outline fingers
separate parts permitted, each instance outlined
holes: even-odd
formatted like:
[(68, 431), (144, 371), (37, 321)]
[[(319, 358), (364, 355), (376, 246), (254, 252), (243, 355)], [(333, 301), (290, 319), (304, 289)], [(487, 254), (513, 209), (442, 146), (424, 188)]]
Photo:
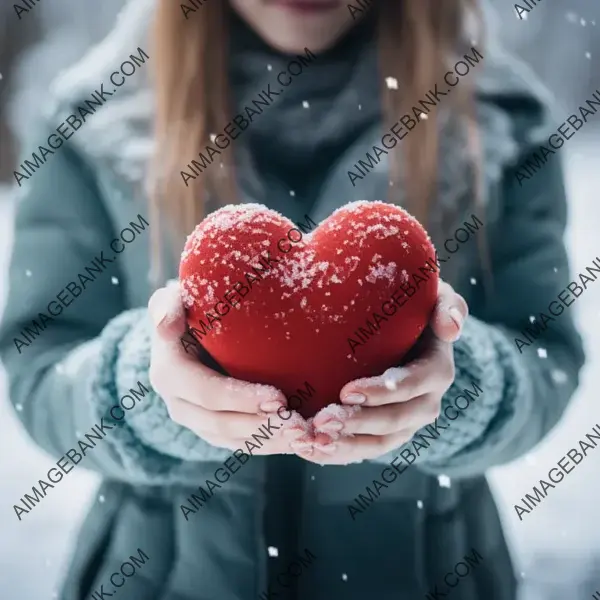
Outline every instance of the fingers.
[[(249, 440), (224, 438), (213, 434), (207, 434), (203, 439), (212, 446), (225, 448), (231, 451), (240, 450), (247, 454), (251, 453), (252, 456), (263, 456), (279, 454), (294, 454), (295, 450), (292, 446), (293, 442), (280, 436), (279, 438), (274, 437), (267, 441), (264, 441), (258, 444), (252, 440), (253, 447), (248, 447), (245, 443)], [(302, 448), (308, 444), (301, 444)]]
[(250, 383), (221, 375), (188, 357), (178, 360), (171, 360), (158, 354), (152, 360), (149, 372), (150, 384), (164, 397), (176, 397), (181, 398), (194, 405), (211, 411), (255, 414), (259, 412), (275, 412), (288, 404), (286, 399), (280, 390), (272, 386)]
[[(194, 405), (179, 398), (173, 398), (165, 401), (171, 420), (189, 429), (212, 445), (228, 448), (233, 450), (239, 448), (252, 454), (275, 454), (292, 452), (290, 444), (296, 441), (306, 441), (310, 439), (308, 424), (298, 415), (295, 420), (283, 421), (276, 415), (255, 415), (226, 412), (214, 412)], [(250, 443), (250, 447), (246, 446), (246, 440)]]
[(353, 437), (343, 438), (323, 446), (315, 446), (312, 452), (300, 450), (296, 452), (302, 459), (319, 464), (342, 465), (361, 462), (365, 460), (372, 460), (398, 448), (411, 439), (413, 434), (406, 431), (401, 431), (391, 435), (383, 436), (357, 435)]
[(263, 424), (271, 421), (271, 417), (267, 417), (257, 414), (223, 411), (219, 412), (208, 410), (202, 406), (198, 406), (180, 398), (173, 398), (166, 402), (170, 418), (177, 423), (183, 425), (202, 437), (210, 433), (222, 438), (247, 438), (260, 431)]
[(179, 337), (185, 333), (186, 329), (186, 324), (185, 311), (180, 296), (179, 283), (171, 281), (166, 287), (160, 288), (153, 293), (149, 300), (148, 309), (158, 335), (165, 341), (175, 341), (179, 342)]
[[(313, 424), (318, 433), (327, 433), (332, 439), (336, 440), (346, 435), (375, 435), (379, 436), (390, 435), (400, 431), (415, 431), (432, 422), (440, 415), (441, 396), (435, 392), (415, 398), (407, 402), (368, 408), (354, 414), (343, 420), (322, 422), (318, 414), (315, 418)], [(341, 427), (332, 428), (332, 423), (340, 423)]]
[(359, 399), (363, 398), (359, 405), (366, 407), (383, 405), (404, 402), (427, 393), (437, 391), (445, 391), (454, 380), (455, 373), (453, 351), (452, 345), (442, 341), (432, 335), (426, 345), (425, 350), (421, 357), (405, 366), (390, 368), (383, 375), (356, 380), (345, 385), (340, 392), (340, 398), (343, 404), (357, 404)]
[(459, 337), (465, 320), (468, 315), (468, 306), (463, 297), (456, 293), (450, 285), (440, 280), (438, 288), (438, 297), (437, 302), (430, 320), (430, 327), (438, 338), (447, 342), (455, 342)]
[(220, 374), (206, 366), (185, 351), (180, 339), (186, 329), (185, 311), (181, 301), (178, 282), (170, 282), (167, 286), (157, 290), (149, 300), (148, 311), (155, 325), (153, 337), (151, 363), (149, 372), (150, 382), (154, 389), (164, 398), (177, 397), (209, 410), (227, 412), (237, 412), (250, 414), (262, 411), (275, 411), (288, 403), (280, 391), (271, 386), (243, 382)]

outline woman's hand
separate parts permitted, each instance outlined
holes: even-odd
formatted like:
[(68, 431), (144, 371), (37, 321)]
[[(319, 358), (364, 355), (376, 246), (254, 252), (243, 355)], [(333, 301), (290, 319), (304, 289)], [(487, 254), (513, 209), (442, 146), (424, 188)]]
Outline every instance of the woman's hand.
[(344, 464), (377, 458), (409, 441), (420, 428), (434, 421), (440, 413), (441, 399), (454, 380), (454, 364), (452, 343), (459, 338), (462, 325), (468, 313), (467, 302), (449, 285), (440, 281), (438, 292), (438, 300), (427, 329), (416, 348), (419, 356), (402, 367), (389, 369), (381, 376), (352, 381), (344, 386), (340, 393), (342, 406), (329, 406), (315, 416), (313, 423), (316, 432), (312, 449), (308, 447), (295, 453), (307, 460), (320, 464)]
[[(155, 327), (152, 337), (151, 360), (149, 375), (150, 383), (166, 404), (170, 418), (214, 446), (232, 449), (245, 448), (244, 441), (249, 439), (256, 445), (263, 444), (261, 448), (252, 453), (267, 455), (293, 452), (289, 445), (293, 441), (304, 437), (306, 433), (295, 418), (284, 421), (277, 414), (277, 409), (288, 404), (282, 392), (271, 386), (248, 383), (222, 375), (202, 364), (198, 359), (187, 352), (181, 342), (181, 337), (186, 331), (185, 313), (181, 302), (178, 282), (173, 282), (166, 287), (158, 289), (150, 298), (148, 308)], [(258, 442), (251, 437), (264, 425), (262, 436), (268, 431), (272, 436), (266, 441)], [(288, 435), (282, 433), (290, 428)]]

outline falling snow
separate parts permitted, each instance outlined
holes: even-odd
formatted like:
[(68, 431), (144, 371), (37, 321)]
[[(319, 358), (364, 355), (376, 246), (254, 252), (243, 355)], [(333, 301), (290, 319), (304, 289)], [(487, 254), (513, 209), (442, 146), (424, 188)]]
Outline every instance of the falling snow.
[(31, 277), (32, 276), (32, 272), (30, 270), (26, 270), (25, 273), (27, 277)]
[(392, 77), (386, 77), (385, 81), (388, 88), (388, 89), (392, 89), (397, 90), (398, 88), (398, 83), (396, 78)]
[(541, 358), (547, 358), (547, 350), (543, 348), (539, 348), (537, 351), (538, 356)]
[(438, 483), (440, 487), (445, 488), (451, 488), (451, 478), (446, 475), (442, 474), (438, 476)]
[(119, 283), (119, 279), (117, 277), (113, 276), (111, 278), (111, 283), (114, 285), (118, 285)]
[(471, 285), (476, 285), (477, 281), (476, 278), (471, 277), (470, 280)]
[(303, 101), (302, 104), (303, 108), (309, 109), (310, 105), (308, 101)]
[(554, 369), (556, 370), (552, 370), (551, 375), (554, 382), (558, 384), (562, 384), (566, 383), (568, 379), (567, 375), (563, 370), (559, 369)]
[(278, 557), (279, 555), (278, 549), (275, 547), (269, 546), (267, 550), (268, 550), (268, 553), (269, 557)]
[(423, 507), (424, 505), (422, 500), (418, 500), (417, 503), (418, 510), (419, 509), (423, 509)]
[(342, 579), (343, 581), (347, 581), (348, 579), (348, 577), (346, 573), (343, 573), (342, 575)]

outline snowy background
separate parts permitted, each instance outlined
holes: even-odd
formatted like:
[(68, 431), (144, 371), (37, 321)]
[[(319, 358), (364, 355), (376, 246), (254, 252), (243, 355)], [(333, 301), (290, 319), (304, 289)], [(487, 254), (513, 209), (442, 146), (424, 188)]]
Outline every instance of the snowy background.
[[(522, 581), (520, 600), (555, 600), (588, 598), (600, 585), (600, 452), (591, 454), (531, 513), (520, 523), (512, 507), (595, 423), (600, 423), (600, 405), (596, 394), (600, 387), (600, 286), (591, 286), (572, 307), (584, 339), (589, 360), (582, 374), (582, 383), (561, 424), (534, 452), (515, 463), (493, 471), (489, 477), (499, 504), (517, 569)], [(97, 501), (97, 476), (78, 468), (19, 523), (11, 507), (53, 463), (28, 439), (6, 400), (5, 374), (0, 372), (0, 598), (50, 600), (58, 597), (57, 591), (79, 526), (92, 502)], [(539, 4), (524, 21), (516, 19), (512, 4), (495, 2), (498, 33), (529, 62), (556, 95), (558, 115), (566, 115), (600, 86), (600, 6), (596, 0), (571, 0), (558, 9), (554, 3)], [(15, 101), (7, 114), (12, 126), (19, 134), (34, 112), (52, 77), (76, 58), (111, 25), (120, 1), (105, 0), (88, 11), (89, 0), (42, 3), (34, 8), (46, 37), (21, 58), (17, 72), (10, 83)], [(594, 125), (587, 125), (563, 147), (570, 206), (570, 217), (567, 239), (573, 271), (580, 271), (599, 255), (600, 207), (600, 116), (596, 116)], [(3, 304), (6, 293), (5, 274), (12, 241), (13, 204), (9, 187), (0, 185), (0, 300)], [(0, 7), (0, 21), (14, 18), (11, 3)]]

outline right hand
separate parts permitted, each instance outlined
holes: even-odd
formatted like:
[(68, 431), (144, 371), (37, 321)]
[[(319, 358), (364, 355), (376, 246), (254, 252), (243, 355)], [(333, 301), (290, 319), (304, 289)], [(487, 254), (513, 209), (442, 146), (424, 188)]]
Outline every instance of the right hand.
[[(292, 411), (292, 417), (284, 421), (276, 412), (282, 406), (287, 406), (287, 400), (281, 391), (272, 386), (250, 383), (222, 375), (201, 363), (198, 358), (187, 352), (181, 342), (181, 337), (186, 331), (185, 311), (181, 301), (178, 282), (170, 282), (167, 286), (156, 290), (149, 301), (148, 307), (154, 326), (152, 337), (149, 377), (151, 385), (165, 402), (170, 418), (177, 423), (189, 429), (211, 445), (235, 450), (239, 448), (245, 451), (244, 441), (248, 439), (257, 446), (262, 443), (261, 449), (252, 452), (257, 455), (290, 454), (309, 443), (310, 436), (308, 424), (298, 413)], [(270, 440), (263, 440), (268, 429), (258, 430), (269, 422), (271, 427)], [(258, 440), (252, 438), (255, 432), (264, 437)]]

